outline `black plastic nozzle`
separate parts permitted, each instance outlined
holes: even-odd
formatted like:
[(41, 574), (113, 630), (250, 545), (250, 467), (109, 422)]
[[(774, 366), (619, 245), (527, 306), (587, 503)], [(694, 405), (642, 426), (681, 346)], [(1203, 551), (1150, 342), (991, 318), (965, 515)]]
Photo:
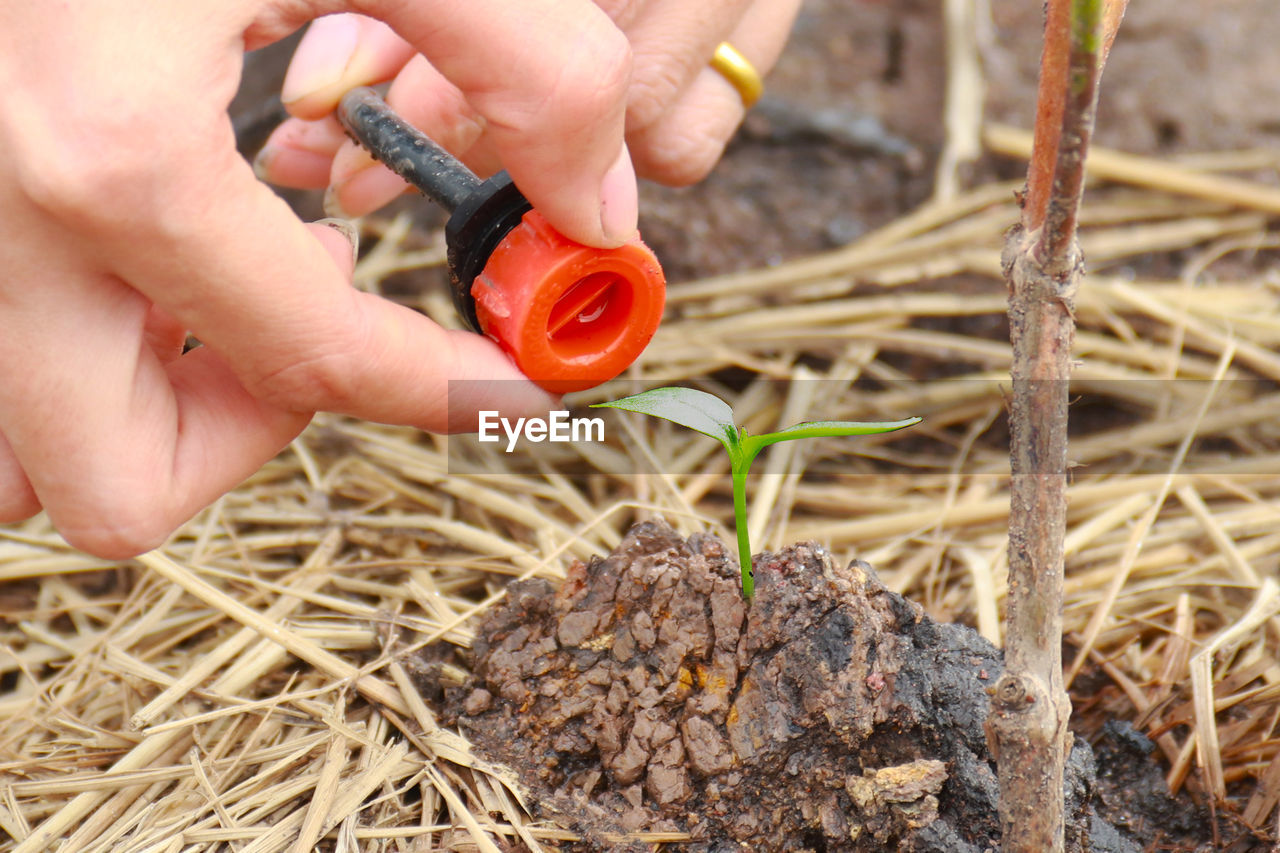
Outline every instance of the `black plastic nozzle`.
[(451, 293), (456, 310), (471, 331), (482, 332), (470, 289), (496, 247), (532, 207), (504, 170), (484, 182), (434, 141), (398, 116), (373, 89), (362, 87), (349, 91), (340, 101), (337, 118), (352, 137), (389, 168), (451, 213), (445, 229)]
[(481, 182), (475, 174), (435, 142), (398, 116), (373, 89), (362, 87), (347, 92), (341, 99), (337, 113), (340, 122), (352, 137), (392, 170), (447, 210), (452, 212), (475, 191)]

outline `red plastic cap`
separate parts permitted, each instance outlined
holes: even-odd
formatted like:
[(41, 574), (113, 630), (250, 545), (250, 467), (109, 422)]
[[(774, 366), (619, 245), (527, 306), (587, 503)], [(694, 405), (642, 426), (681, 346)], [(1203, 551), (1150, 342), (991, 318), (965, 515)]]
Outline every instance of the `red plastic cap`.
[(638, 239), (615, 249), (596, 249), (571, 241), (552, 228), (537, 211), (530, 211), (494, 250), (471, 289), (482, 331), (501, 345), (527, 377), (554, 394), (591, 388), (617, 376), (639, 356), (659, 326), (665, 301), (665, 277), (653, 252)]

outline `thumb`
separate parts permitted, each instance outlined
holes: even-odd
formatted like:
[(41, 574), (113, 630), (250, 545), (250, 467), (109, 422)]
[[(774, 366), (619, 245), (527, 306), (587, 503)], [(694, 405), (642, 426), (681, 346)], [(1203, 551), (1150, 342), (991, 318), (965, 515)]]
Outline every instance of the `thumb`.
[(349, 220), (333, 217), (321, 219), (306, 226), (330, 255), (338, 268), (346, 278), (350, 279), (353, 273), (359, 250), (359, 231), (356, 225)]

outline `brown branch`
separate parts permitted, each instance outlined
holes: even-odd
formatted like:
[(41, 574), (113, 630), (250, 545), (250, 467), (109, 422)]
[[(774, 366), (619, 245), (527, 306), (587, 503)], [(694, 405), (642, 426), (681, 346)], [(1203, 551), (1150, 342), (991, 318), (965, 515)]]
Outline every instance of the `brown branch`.
[[(1067, 91), (1063, 84), (1072, 61), (1070, 3), (1051, 0), (1047, 9), (1044, 41), (1038, 85), (1033, 154), (1029, 167), (1027, 190), (1023, 208), (1022, 225), (1028, 231), (1038, 230), (1045, 220), (1058, 158), (1057, 146), (1067, 99)], [(1108, 56), (1129, 0), (1104, 0), (1101, 50), (1097, 61), (1099, 73)]]
[(1009, 285), (1013, 391), (1010, 403), (1011, 451), (1008, 622), (1005, 672), (994, 689), (988, 731), (998, 763), (1004, 851), (1062, 851), (1064, 843), (1063, 775), (1069, 744), (1070, 702), (1064, 688), (1061, 659), (1063, 552), (1066, 513), (1068, 381), (1075, 327), (1073, 305), (1082, 269), (1075, 233), (1084, 183), (1084, 165), (1093, 126), (1102, 60), (1123, 10), (1123, 0), (1103, 9), (1102, 0), (1049, 0), (1033, 144), (1021, 225), (1009, 234), (1003, 265)]
[(1022, 211), (1022, 227), (1028, 232), (1033, 232), (1040, 228), (1046, 217), (1057, 157), (1057, 140), (1066, 104), (1062, 84), (1066, 76), (1070, 52), (1070, 4), (1065, 0), (1050, 0), (1046, 14), (1045, 32), (1037, 94), (1032, 157), (1029, 165), (1027, 189)]

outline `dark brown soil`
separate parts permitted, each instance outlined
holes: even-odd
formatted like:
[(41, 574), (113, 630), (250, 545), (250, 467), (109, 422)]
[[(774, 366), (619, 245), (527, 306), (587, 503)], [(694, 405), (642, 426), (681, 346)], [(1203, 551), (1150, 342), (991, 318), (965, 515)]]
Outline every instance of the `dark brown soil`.
[[(635, 829), (690, 832), (692, 851), (880, 851), (889, 849), (962, 853), (998, 848), (997, 783), (984, 729), (989, 687), (1002, 672), (999, 652), (968, 627), (935, 623), (911, 602), (886, 590), (863, 561), (840, 567), (819, 545), (805, 544), (756, 558), (757, 595), (750, 607), (741, 598), (737, 568), (718, 539), (702, 534), (683, 540), (664, 524), (637, 525), (610, 558), (577, 565), (558, 591), (542, 580), (515, 584), (478, 633), (473, 684), (451, 693), (451, 714), (481, 752), (515, 769), (541, 806), (591, 839), (588, 849), (631, 849), (613, 837)], [(1175, 807), (1192, 816), (1185, 829), (1203, 832), (1193, 812), (1152, 791), (1139, 800), (1123, 793), (1125, 832), (1104, 819), (1119, 812), (1100, 796), (1090, 748), (1078, 741), (1068, 768), (1069, 850), (1135, 851), (1153, 840), (1157, 826), (1175, 841), (1165, 813)]]

